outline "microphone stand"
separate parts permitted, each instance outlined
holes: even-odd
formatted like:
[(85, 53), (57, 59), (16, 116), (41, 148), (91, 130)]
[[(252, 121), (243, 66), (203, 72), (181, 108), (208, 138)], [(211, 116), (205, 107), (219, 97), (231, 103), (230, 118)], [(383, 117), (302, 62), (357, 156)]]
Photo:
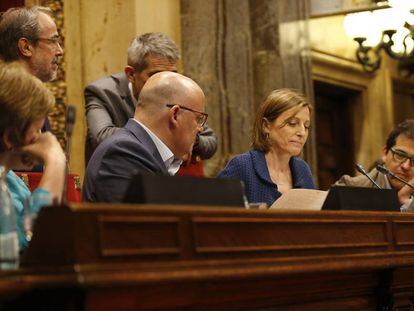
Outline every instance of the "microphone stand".
[(355, 166), (359, 173), (360, 172), (362, 174), (370, 180), (372, 184), (376, 186), (376, 188), (381, 189), (382, 189), (368, 174), (365, 170), (363, 166), (362, 165), (357, 163)]
[(376, 168), (379, 172), (385, 175), (391, 176), (391, 177), (396, 179), (403, 183), (404, 184), (408, 186), (412, 189), (414, 190), (414, 185), (397, 176), (387, 169), (385, 166), (381, 165), (377, 165)]
[(67, 180), (69, 173), (70, 148), (71, 146), (71, 139), (73, 131), (73, 127), (75, 122), (76, 114), (76, 110), (75, 106), (69, 104), (67, 108), (66, 121), (66, 160), (65, 175), (63, 188), (62, 193), (62, 199), (61, 201), (63, 206), (66, 202), (66, 198)]

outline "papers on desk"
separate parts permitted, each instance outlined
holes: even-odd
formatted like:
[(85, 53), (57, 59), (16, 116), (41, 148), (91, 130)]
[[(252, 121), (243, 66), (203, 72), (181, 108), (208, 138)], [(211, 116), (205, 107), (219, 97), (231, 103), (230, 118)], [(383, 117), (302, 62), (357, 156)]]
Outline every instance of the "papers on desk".
[(292, 209), (299, 210), (321, 210), (323, 204), (329, 191), (314, 190), (310, 189), (291, 189), (285, 193), (270, 206), (270, 209)]

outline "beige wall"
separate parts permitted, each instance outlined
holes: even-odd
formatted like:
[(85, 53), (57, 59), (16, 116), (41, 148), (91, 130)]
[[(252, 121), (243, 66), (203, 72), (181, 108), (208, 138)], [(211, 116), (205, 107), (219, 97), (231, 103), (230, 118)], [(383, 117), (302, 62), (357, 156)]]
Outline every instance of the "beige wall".
[(180, 46), (181, 40), (180, 17), (180, 0), (136, 0), (136, 33), (139, 34), (149, 32), (163, 32), (169, 36)]
[(65, 54), (67, 77), (67, 89), (68, 103), (77, 106), (77, 118), (72, 143), (70, 164), (71, 172), (79, 173), (83, 179), (84, 171), (84, 148), (86, 129), (84, 110), (83, 89), (85, 85), (103, 76), (121, 71), (126, 63), (126, 51), (130, 41), (137, 34), (150, 31), (161, 31), (167, 33), (179, 44), (180, 36), (179, 0), (129, 0), (125, 1), (115, 0), (72, 0), (66, 1), (64, 7), (66, 39)]
[[(104, 0), (100, 1), (90, 0), (72, 0), (65, 3), (66, 59), (68, 96), (68, 102), (77, 106), (77, 116), (71, 154), (71, 171), (84, 175), (84, 147), (86, 128), (84, 115), (83, 88), (87, 83), (111, 73), (121, 71), (126, 62), (126, 50), (130, 40), (135, 35), (150, 31), (159, 31), (169, 34), (181, 47), (180, 10), (180, 0)], [(354, 114), (355, 132), (356, 160), (366, 166), (376, 159), (387, 134), (394, 124), (394, 111), (398, 105), (393, 103), (393, 87), (402, 81), (395, 70), (395, 63), (386, 57), (380, 70), (373, 74), (365, 73), (355, 59), (356, 43), (345, 35), (342, 25), (343, 16), (335, 16), (310, 20), (310, 33), (313, 61), (312, 69), (314, 78), (361, 91), (361, 97)], [(412, 78), (404, 84), (414, 85)], [(408, 102), (403, 108), (409, 112), (412, 108), (407, 108)], [(401, 113), (397, 113), (398, 118), (402, 118)], [(408, 96), (398, 98), (410, 98)]]

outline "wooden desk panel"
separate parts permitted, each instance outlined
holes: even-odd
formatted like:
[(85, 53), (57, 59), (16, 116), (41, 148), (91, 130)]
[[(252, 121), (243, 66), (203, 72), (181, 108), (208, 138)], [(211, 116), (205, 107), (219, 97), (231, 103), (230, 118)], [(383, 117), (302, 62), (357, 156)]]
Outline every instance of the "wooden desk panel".
[(313, 212), (291, 211), (270, 211), (162, 206), (100, 205), (77, 205), (70, 208), (53, 208), (42, 211), (36, 224), (34, 237), (23, 261), (23, 269), (5, 274), (0, 279), (0, 295), (6, 303), (28, 303), (41, 306), (46, 300), (38, 298), (54, 294), (59, 307), (70, 305), (82, 306), (85, 310), (272, 310), (369, 310), (393, 306), (397, 309), (411, 310), (414, 297), (414, 214), (338, 211)]

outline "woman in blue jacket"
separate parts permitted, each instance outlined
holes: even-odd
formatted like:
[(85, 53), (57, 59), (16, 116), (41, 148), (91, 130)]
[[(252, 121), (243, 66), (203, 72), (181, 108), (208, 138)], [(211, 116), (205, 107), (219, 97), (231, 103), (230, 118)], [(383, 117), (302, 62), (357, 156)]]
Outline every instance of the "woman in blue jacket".
[(312, 106), (304, 96), (290, 89), (279, 89), (271, 92), (258, 108), (255, 119), (252, 135), (252, 145), (253, 149), (246, 153), (234, 157), (219, 174), (218, 178), (225, 178), (238, 179), (244, 181), (247, 200), (251, 203), (265, 203), (269, 206), (285, 192), (293, 188), (306, 188), (311, 189), (315, 188), (311, 172), (307, 163), (299, 157), (308, 137), (309, 131)]

